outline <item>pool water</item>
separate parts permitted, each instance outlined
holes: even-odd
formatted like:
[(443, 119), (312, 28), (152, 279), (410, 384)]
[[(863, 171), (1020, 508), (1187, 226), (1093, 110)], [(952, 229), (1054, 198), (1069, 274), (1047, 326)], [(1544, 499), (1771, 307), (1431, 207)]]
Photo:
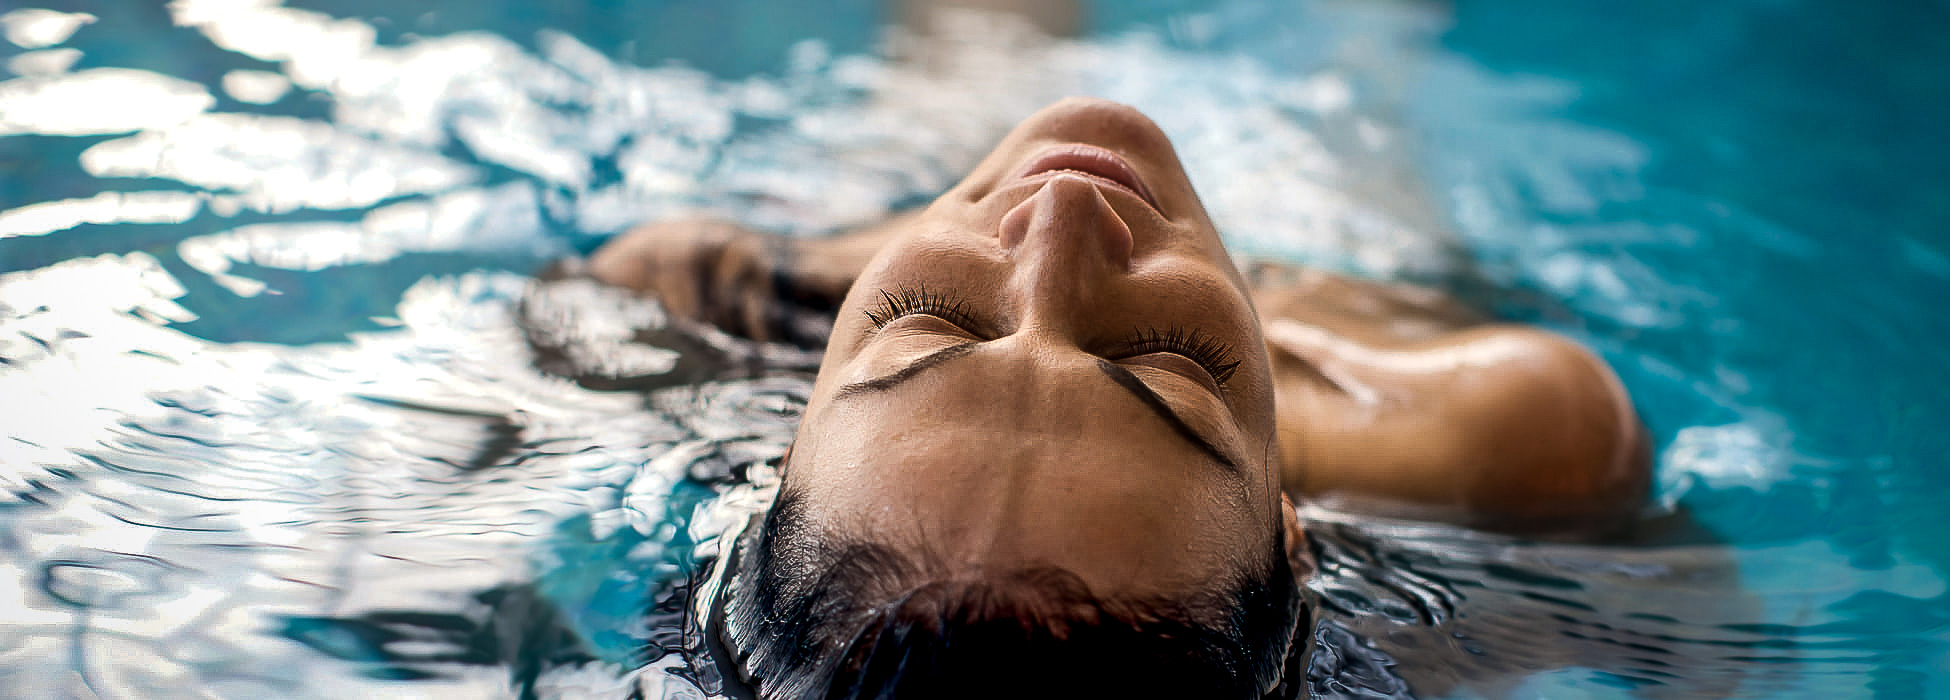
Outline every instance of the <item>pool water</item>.
[(873, 221), (943, 190), (1016, 120), (1058, 96), (1089, 93), (1136, 104), (1166, 127), (1232, 247), (1247, 254), (1445, 286), (1473, 302), (1581, 339), (1614, 363), (1657, 439), (1656, 499), (1634, 541), (1593, 545), (1524, 542), (1451, 528), (1307, 512), (1321, 564), (1306, 688), (1317, 697), (1917, 697), (1950, 694), (1950, 458), (1950, 147), (1949, 5), (1762, 0), (1719, 2), (1120, 2), (1094, 7), (1082, 38), (1050, 42), (997, 18), (965, 15), (931, 42), (889, 41), (875, 2), (624, 0), (575, 4), (216, 0), (100, 1), (0, 6), (0, 391), (0, 697), (709, 697), (719, 686), (685, 627), (690, 582), (731, 526), (764, 504), (817, 356), (672, 328), (654, 303), (533, 273), (639, 222), (702, 211), (794, 235), (824, 235)]

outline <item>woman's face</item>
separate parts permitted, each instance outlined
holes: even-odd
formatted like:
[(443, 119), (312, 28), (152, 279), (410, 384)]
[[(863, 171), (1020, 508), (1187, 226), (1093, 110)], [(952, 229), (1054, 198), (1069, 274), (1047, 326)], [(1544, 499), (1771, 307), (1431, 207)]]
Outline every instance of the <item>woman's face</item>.
[(963, 181), (917, 216), (901, 220), (900, 229), (859, 278), (842, 307), (784, 477), (819, 528), (900, 548), (956, 575), (1050, 564), (1074, 571), (1100, 595), (1168, 593), (1204, 585), (1266, 555), (1283, 511), (1275, 465), (1273, 400), (1262, 336), (1243, 285), (1165, 135), (1128, 106), (1072, 99), (1048, 107), (1021, 124)]

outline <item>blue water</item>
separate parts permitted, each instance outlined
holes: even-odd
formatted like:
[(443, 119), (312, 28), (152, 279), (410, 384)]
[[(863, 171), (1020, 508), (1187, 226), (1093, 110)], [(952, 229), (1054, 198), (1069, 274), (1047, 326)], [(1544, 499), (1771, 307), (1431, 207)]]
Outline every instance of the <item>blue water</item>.
[(530, 275), (637, 222), (702, 210), (793, 235), (827, 235), (938, 193), (1015, 120), (1056, 96), (1087, 92), (1137, 104), (1167, 128), (1235, 250), (1426, 284), (1588, 342), (1619, 369), (1657, 440), (1656, 502), (1635, 542), (1589, 546), (1517, 542), (1446, 528), (1308, 513), (1323, 562), (1309, 686), (1319, 696), (1917, 697), (1950, 694), (1950, 518), (1936, 500), (1950, 488), (1950, 313), (1950, 70), (1950, 5), (1760, 0), (1709, 3), (1121, 2), (1092, 8), (1083, 37), (1048, 43), (983, 23), (923, 52), (886, 42), (877, 4), (639, 0), (568, 5), (482, 2), (427, 8), (345, 0), (285, 3), (37, 3), (66, 17), (5, 5), (0, 132), (0, 697), (696, 697), (715, 685), (689, 654), (683, 623), (687, 583), (728, 525), (759, 505), (807, 387), (808, 355), (673, 332), (653, 304)]

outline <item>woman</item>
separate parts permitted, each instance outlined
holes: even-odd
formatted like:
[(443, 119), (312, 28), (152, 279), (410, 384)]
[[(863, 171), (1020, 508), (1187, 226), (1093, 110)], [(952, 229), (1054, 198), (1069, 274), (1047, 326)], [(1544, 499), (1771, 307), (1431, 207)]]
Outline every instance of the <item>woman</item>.
[(1289, 680), (1299, 609), (1295, 576), (1311, 570), (1292, 497), (1390, 515), (1421, 517), (1526, 533), (1568, 533), (1615, 527), (1637, 510), (1648, 482), (1645, 441), (1627, 396), (1604, 363), (1571, 342), (1533, 329), (1485, 324), (1432, 292), (1260, 268), (1249, 282), (1229, 257), (1164, 134), (1135, 110), (1108, 102), (1067, 99), (1025, 120), (962, 182), (925, 209), (853, 236), (793, 243), (706, 222), (678, 222), (642, 228), (605, 245), (589, 262), (596, 278), (660, 297), (668, 309), (761, 340), (817, 336), (780, 308), (837, 305), (815, 386), (783, 469), (780, 501), (739, 550), (736, 578), (716, 621), (741, 674), (761, 697), (1019, 697), (1024, 682), (997, 669), (1033, 674), (1052, 695), (1259, 697)]

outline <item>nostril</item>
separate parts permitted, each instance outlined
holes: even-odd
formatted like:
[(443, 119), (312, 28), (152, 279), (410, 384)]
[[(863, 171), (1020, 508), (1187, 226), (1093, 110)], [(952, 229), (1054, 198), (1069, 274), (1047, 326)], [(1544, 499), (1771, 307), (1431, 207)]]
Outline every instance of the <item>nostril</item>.
[(1058, 173), (1049, 178), (1037, 192), (1007, 212), (1000, 223), (998, 234), (1002, 247), (1013, 255), (1020, 255), (1026, 246), (1042, 253), (1072, 257), (1079, 262), (1089, 258), (1101, 259), (1119, 272), (1130, 270), (1133, 242), (1132, 232), (1107, 201), (1095, 182), (1083, 174)]

